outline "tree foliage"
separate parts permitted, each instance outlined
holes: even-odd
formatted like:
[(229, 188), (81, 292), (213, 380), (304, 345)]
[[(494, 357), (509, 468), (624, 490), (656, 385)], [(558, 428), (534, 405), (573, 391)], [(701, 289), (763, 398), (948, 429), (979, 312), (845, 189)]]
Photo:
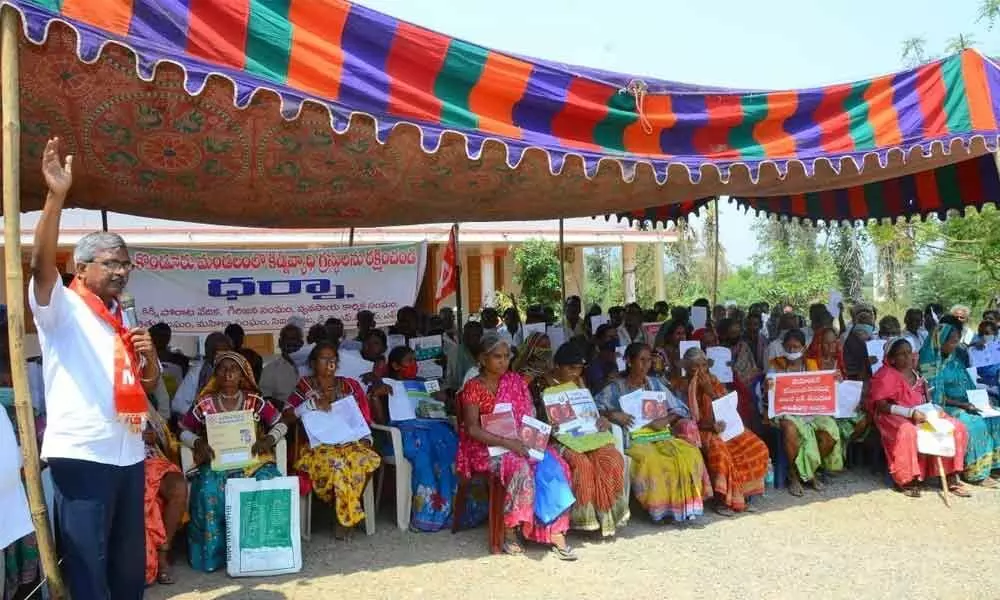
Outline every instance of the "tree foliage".
[(622, 274), (621, 255), (617, 248), (604, 246), (590, 249), (584, 253), (585, 267), (585, 281), (584, 300), (586, 305), (597, 304), (606, 310), (610, 306), (622, 304), (624, 300)]
[(536, 304), (556, 307), (560, 307), (562, 291), (557, 243), (536, 239), (526, 241), (514, 249), (513, 258), (517, 267), (515, 278), (521, 289), (520, 302), (525, 306)]

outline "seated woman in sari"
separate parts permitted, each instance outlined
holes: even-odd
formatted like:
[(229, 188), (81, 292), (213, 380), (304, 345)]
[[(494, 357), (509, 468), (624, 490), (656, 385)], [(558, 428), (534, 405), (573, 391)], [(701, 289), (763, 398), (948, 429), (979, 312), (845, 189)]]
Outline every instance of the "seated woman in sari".
[[(529, 459), (528, 451), (521, 439), (502, 437), (491, 433), (481, 426), (481, 416), (492, 414), (497, 407), (510, 408), (516, 425), (526, 416), (535, 417), (534, 407), (529, 389), (522, 376), (509, 370), (510, 352), (508, 342), (493, 331), (482, 336), (478, 374), (464, 386), (459, 396), (459, 404), (461, 412), (457, 466), (459, 473), (469, 479), (476, 473), (491, 472), (498, 476), (505, 490), (504, 513), (505, 540), (502, 548), (506, 554), (522, 554), (524, 550), (518, 538), (518, 530), (527, 540), (543, 544), (550, 544), (557, 557), (563, 560), (576, 560), (576, 555), (566, 542), (565, 536), (570, 521), (568, 509), (547, 525), (537, 518), (534, 511), (535, 495), (544, 491), (537, 488), (535, 475), (538, 464)], [(564, 475), (563, 483), (568, 489), (570, 478), (569, 467), (551, 448), (547, 448), (548, 457), (558, 462)], [(501, 456), (489, 457), (488, 446), (503, 447), (509, 451)]]
[[(785, 451), (789, 460), (789, 476), (788, 489), (790, 494), (798, 497), (804, 494), (802, 483), (810, 483), (817, 491), (824, 487), (816, 474), (821, 466), (828, 471), (839, 471), (843, 469), (843, 458), (840, 429), (835, 419), (829, 416), (815, 416), (807, 418), (800, 416), (779, 416), (771, 421), (782, 430)], [(771, 360), (771, 373), (781, 373), (804, 372), (810, 370), (804, 356), (805, 338), (801, 330), (793, 329), (785, 334), (782, 341), (782, 355)], [(773, 379), (768, 384), (773, 386)]]
[(764, 442), (753, 433), (747, 430), (726, 442), (719, 435), (725, 428), (725, 423), (715, 419), (712, 402), (727, 394), (725, 387), (709, 370), (708, 358), (701, 349), (691, 348), (684, 355), (684, 369), (688, 376), (674, 376), (671, 381), (672, 388), (685, 397), (693, 420), (698, 424), (702, 446), (716, 500), (715, 511), (722, 516), (732, 516), (736, 512), (750, 510), (749, 497), (764, 494), (765, 481), (769, 460), (768, 448)]
[[(919, 497), (921, 484), (926, 478), (938, 476), (937, 457), (919, 454), (917, 443), (917, 428), (925, 419), (924, 415), (912, 409), (928, 402), (930, 398), (927, 382), (913, 368), (913, 353), (909, 342), (903, 338), (897, 338), (886, 343), (884, 365), (872, 378), (870, 394), (867, 399), (868, 409), (880, 434), (889, 469), (897, 490), (910, 497)], [(963, 469), (969, 434), (963, 424), (949, 416), (942, 416), (955, 426), (954, 434), (956, 454), (952, 457), (941, 457), (951, 493), (961, 497), (970, 496), (957, 476)]]
[[(418, 405), (415, 418), (403, 420), (392, 420), (389, 424), (399, 429), (402, 437), (404, 457), (412, 464), (412, 503), (411, 530), (432, 532), (440, 530), (450, 525), (453, 511), (452, 502), (459, 482), (455, 470), (455, 458), (458, 447), (458, 436), (451, 424), (446, 418), (436, 417), (423, 413)], [(417, 376), (417, 363), (415, 351), (405, 345), (392, 350), (387, 358), (388, 368), (384, 378), (399, 381), (422, 381)], [(463, 516), (464, 522), (479, 523), (487, 517), (487, 503), (470, 495)], [(434, 399), (440, 402), (442, 414), (445, 408), (445, 394), (438, 391)], [(380, 391), (391, 393), (392, 389), (385, 385)], [(393, 418), (387, 405), (383, 412)], [(388, 396), (380, 396), (379, 400), (388, 402)]]
[[(243, 355), (230, 351), (216, 353), (214, 373), (200, 393), (197, 400), (181, 420), (181, 442), (192, 449), (198, 470), (191, 482), (188, 534), (189, 558), (194, 569), (206, 572), (213, 572), (226, 564), (225, 501), (226, 481), (233, 477), (251, 477), (261, 481), (280, 476), (271, 451), (287, 430), (279, 424), (280, 414), (274, 406), (262, 398), (250, 365)], [(207, 442), (206, 418), (211, 415), (237, 411), (250, 411), (257, 425), (256, 440), (252, 448), (252, 462), (248, 467), (224, 471), (213, 470), (210, 463), (214, 457), (214, 451)]]
[[(627, 368), (624, 375), (607, 386), (595, 399), (603, 416), (627, 430), (633, 426), (634, 417), (623, 411), (620, 400), (623, 396), (638, 390), (666, 392), (669, 415), (655, 420), (631, 433), (631, 443), (626, 452), (632, 459), (631, 473), (633, 493), (656, 523), (670, 518), (675, 521), (693, 520), (704, 513), (704, 499), (712, 497), (711, 483), (700, 451), (697, 446), (686, 440), (693, 436), (701, 443), (696, 424), (688, 419), (682, 419), (681, 414), (688, 416), (687, 408), (680, 403), (660, 379), (647, 376), (652, 361), (650, 348), (644, 343), (633, 343), (626, 348), (625, 357)], [(682, 420), (686, 421), (684, 439), (672, 436), (671, 432)]]
[(945, 322), (937, 327), (921, 354), (922, 363), (925, 356), (933, 359), (935, 376), (929, 380), (932, 388), (932, 400), (946, 412), (964, 425), (968, 433), (968, 442), (964, 459), (964, 479), (968, 482), (992, 488), (998, 485), (990, 476), (992, 472), (1000, 468), (1000, 418), (983, 418), (979, 412), (968, 400), (967, 391), (977, 389), (957, 351), (960, 340), (961, 330)]
[(337, 376), (338, 354), (336, 345), (327, 341), (319, 341), (311, 351), (309, 361), (313, 374), (300, 379), (287, 403), (282, 422), (291, 428), (300, 419), (309, 442), (307, 448), (298, 448), (294, 467), (300, 476), (307, 477), (312, 490), (320, 501), (334, 507), (336, 515), (335, 538), (341, 540), (350, 539), (352, 529), (366, 519), (361, 500), (365, 489), (372, 475), (381, 464), (381, 457), (372, 447), (371, 437), (346, 442), (332, 441), (325, 436), (334, 428), (329, 421), (336, 418), (331, 411), (332, 404), (342, 400), (355, 403), (366, 422), (372, 422), (369, 398), (355, 379)]
[[(840, 379), (848, 379), (840, 343), (836, 332), (830, 327), (824, 327), (817, 330), (806, 352), (806, 370), (811, 371), (835, 371)], [(870, 424), (870, 420), (862, 405), (859, 405), (854, 416), (846, 418), (839, 418), (835, 419), (841, 434), (842, 452), (846, 453), (847, 445), (852, 442), (863, 440), (867, 434)]]
[(188, 504), (187, 483), (179, 465), (179, 445), (162, 416), (150, 405), (147, 416), (147, 427), (143, 435), (146, 457), (144, 462), (145, 478), (144, 500), (146, 541), (145, 548), (146, 559), (145, 580), (147, 585), (157, 584), (168, 585), (175, 583), (170, 573), (169, 556), (173, 539), (182, 522)]
[[(614, 440), (610, 431), (611, 423), (600, 416), (597, 420), (598, 432), (580, 435), (558, 431), (558, 426), (554, 426), (552, 444), (569, 465), (572, 476), (572, 489), (576, 499), (570, 517), (571, 528), (586, 531), (600, 531), (603, 537), (614, 536), (617, 527), (624, 526), (630, 518), (629, 499), (625, 492), (624, 458), (614, 445)], [(553, 358), (554, 368), (545, 379), (548, 387), (542, 391), (536, 402), (544, 404), (543, 398), (546, 393), (576, 389), (587, 389), (581, 384), (585, 360), (582, 351), (575, 343), (562, 344)]]

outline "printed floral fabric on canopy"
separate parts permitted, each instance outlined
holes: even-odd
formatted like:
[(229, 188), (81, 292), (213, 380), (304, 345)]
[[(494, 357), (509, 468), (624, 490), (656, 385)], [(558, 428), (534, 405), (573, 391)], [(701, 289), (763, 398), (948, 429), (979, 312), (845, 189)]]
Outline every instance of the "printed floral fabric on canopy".
[(451, 38), (342, 0), (0, 0), (21, 12), (25, 38), (21, 43), (22, 177), (25, 209), (40, 208), (43, 189), (36, 164), (45, 138), (58, 134), (77, 159), (72, 205), (164, 218), (268, 227), (368, 226), (454, 220), (534, 219), (622, 213), (720, 195), (747, 197), (805, 194), (866, 184), (956, 163), (997, 150), (1000, 72), (992, 61), (972, 50), (904, 72), (847, 84), (803, 90), (765, 91), (707, 88), (520, 57)]

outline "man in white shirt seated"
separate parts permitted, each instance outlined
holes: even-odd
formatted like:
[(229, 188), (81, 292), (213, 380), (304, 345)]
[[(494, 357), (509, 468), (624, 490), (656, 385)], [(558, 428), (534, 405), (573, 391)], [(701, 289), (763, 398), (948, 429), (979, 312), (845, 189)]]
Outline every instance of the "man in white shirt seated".
[(144, 471), (145, 450), (141, 435), (146, 424), (147, 394), (154, 391), (160, 379), (160, 363), (148, 332), (126, 321), (119, 301), (133, 265), (122, 237), (102, 231), (82, 237), (74, 250), (75, 278), (69, 288), (63, 286), (57, 264), (60, 215), (72, 181), (72, 157), (60, 160), (58, 139), (49, 140), (42, 155), (42, 171), (49, 191), (35, 231), (29, 299), (42, 351), (47, 403), (47, 421), (41, 456), (48, 463), (53, 480), (56, 532), (71, 597), (78, 599), (142, 600), (145, 580)]
[(232, 350), (232, 342), (223, 332), (213, 332), (207, 336), (204, 343), (203, 358), (192, 363), (185, 378), (173, 397), (171, 404), (171, 413), (177, 416), (182, 416), (187, 413), (196, 400), (199, 393), (205, 386), (214, 373), (214, 360), (217, 353), (223, 351)]
[(303, 331), (294, 325), (287, 325), (280, 330), (278, 344), (281, 354), (275, 357), (264, 366), (260, 384), (262, 395), (280, 409), (284, 406), (299, 380), (299, 369), (291, 355), (300, 350), (304, 346)]
[(976, 335), (976, 329), (970, 326), (968, 322), (970, 314), (970, 310), (967, 306), (961, 305), (956, 305), (951, 310), (951, 314), (961, 323), (963, 328), (960, 333), (961, 337), (960, 339), (961, 343), (967, 345), (971, 344), (973, 339)]

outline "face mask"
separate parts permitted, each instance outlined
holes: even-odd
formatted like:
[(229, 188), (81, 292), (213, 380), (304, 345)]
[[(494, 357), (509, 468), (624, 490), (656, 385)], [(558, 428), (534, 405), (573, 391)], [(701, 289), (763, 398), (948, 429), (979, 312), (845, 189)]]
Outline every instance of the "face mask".
[(862, 333), (866, 333), (869, 337), (873, 336), (875, 332), (875, 328), (873, 325), (865, 324), (858, 324), (854, 326), (855, 330)]
[(995, 341), (996, 337), (995, 335), (987, 335), (983, 337), (984, 342), (987, 343), (991, 343)]
[(803, 355), (801, 351), (799, 352), (793, 352), (795, 353), (785, 352), (784, 354), (785, 358), (791, 361), (796, 361), (800, 359)]
[(400, 375), (404, 378), (408, 379), (412, 379), (417, 377), (418, 370), (418, 366), (416, 362), (408, 364), (402, 367), (400, 371)]

